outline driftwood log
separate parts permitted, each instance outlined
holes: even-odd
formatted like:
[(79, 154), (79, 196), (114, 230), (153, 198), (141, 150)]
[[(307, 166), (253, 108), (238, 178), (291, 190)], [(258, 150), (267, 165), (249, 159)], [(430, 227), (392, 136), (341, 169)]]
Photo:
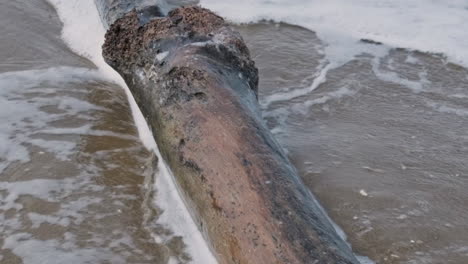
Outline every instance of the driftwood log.
[(163, 157), (168, 163), (201, 231), (209, 242), (218, 261), (223, 264), (324, 263), (358, 263), (349, 246), (339, 237), (330, 221), (308, 189), (304, 185), (294, 168), (261, 119), (257, 98), (258, 71), (241, 36), (230, 27), (222, 18), (205, 9), (196, 6), (177, 8), (164, 17), (155, 7), (131, 8), (127, 5), (119, 5), (117, 0), (97, 0), (105, 22), (110, 25), (103, 48), (105, 61), (123, 76), (153, 132)]

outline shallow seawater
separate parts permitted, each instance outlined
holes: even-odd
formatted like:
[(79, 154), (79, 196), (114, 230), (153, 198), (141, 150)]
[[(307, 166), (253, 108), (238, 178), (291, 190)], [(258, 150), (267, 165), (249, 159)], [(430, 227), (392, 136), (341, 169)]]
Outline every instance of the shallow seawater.
[(53, 6), (42, 0), (16, 0), (0, 2), (1, 39), (0, 46), (0, 157), (0, 263), (188, 263), (192, 258), (185, 241), (171, 229), (157, 221), (164, 212), (154, 203), (158, 192), (153, 186), (158, 174), (155, 170), (156, 158), (141, 142), (124, 89), (100, 72), (92, 62), (73, 53), (61, 38), (62, 24)]
[(325, 45), (314, 33), (306, 29), (281, 23), (264, 22), (237, 27), (243, 35), (260, 70), (260, 99), (265, 120), (296, 166), (307, 185), (317, 197), (331, 217), (345, 231), (348, 240), (357, 254), (367, 256), (378, 263), (468, 263), (468, 210), (466, 206), (468, 182), (468, 101), (468, 69), (449, 63), (441, 56), (387, 47), (368, 43), (370, 52), (360, 55), (339, 67), (330, 70), (323, 77), (323, 70), (327, 64), (324, 53)]

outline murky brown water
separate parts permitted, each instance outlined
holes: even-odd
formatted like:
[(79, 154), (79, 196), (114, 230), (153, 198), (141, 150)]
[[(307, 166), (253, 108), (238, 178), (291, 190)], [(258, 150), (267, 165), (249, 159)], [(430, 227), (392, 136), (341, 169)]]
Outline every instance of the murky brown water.
[[(0, 263), (168, 263), (170, 255), (183, 264), (190, 259), (184, 249), (185, 245), (180, 237), (171, 236), (171, 231), (156, 224), (155, 220), (159, 213), (153, 202), (154, 155), (147, 151), (140, 141), (123, 88), (102, 79), (91, 62), (72, 53), (60, 38), (61, 24), (52, 6), (41, 0), (13, 0), (0, 3), (0, 68), (0, 205)], [(161, 243), (155, 243), (155, 234), (167, 238)]]
[(333, 219), (344, 229), (352, 246), (358, 254), (368, 256), (378, 263), (468, 263), (468, 192), (468, 131), (468, 70), (446, 62), (441, 57), (402, 50), (393, 50), (381, 59), (365, 54), (328, 73), (327, 80), (312, 91), (306, 91), (296, 96), (292, 95), (310, 86), (321, 67), (323, 45), (313, 32), (293, 26), (266, 23), (259, 25), (243, 26), (239, 28), (249, 45), (261, 73), (260, 89), (265, 118), (281, 144), (286, 148), (306, 183), (316, 195)]
[[(378, 263), (468, 263), (468, 195), (465, 190), (468, 186), (468, 102), (468, 70), (448, 63), (441, 57), (402, 50), (393, 50), (382, 58), (364, 55), (328, 72), (326, 81), (313, 90), (308, 89), (324, 65), (323, 45), (313, 33), (307, 30), (282, 24), (264, 23), (239, 27), (250, 47), (261, 73), (261, 99), (265, 119), (280, 142), (286, 149), (307, 184), (339, 226), (343, 228), (356, 252), (369, 257)], [(190, 259), (181, 238), (154, 222), (160, 214), (153, 202), (153, 155), (144, 148), (139, 140), (124, 90), (101, 77), (89, 61), (72, 53), (60, 37), (61, 24), (53, 8), (42, 0), (14, 0), (0, 2), (0, 109), (0, 263), (169, 263), (170, 255), (183, 264)], [(165, 242), (156, 243), (154, 238), (157, 234), (166, 237)]]

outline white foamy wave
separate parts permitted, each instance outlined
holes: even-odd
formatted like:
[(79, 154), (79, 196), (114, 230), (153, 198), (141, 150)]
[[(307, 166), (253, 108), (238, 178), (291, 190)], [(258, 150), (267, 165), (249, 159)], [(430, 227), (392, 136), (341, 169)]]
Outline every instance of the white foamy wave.
[(324, 1), (312, 0), (241, 0), (235, 1), (201, 0), (202, 6), (209, 8), (232, 21), (243, 23), (253, 22), (263, 19), (272, 19), (302, 26), (317, 32), (318, 36), (329, 45), (326, 50), (332, 61), (348, 60), (355, 55), (366, 51), (366, 46), (357, 44), (360, 39), (370, 39), (381, 42), (393, 47), (400, 47), (428, 52), (446, 54), (450, 61), (467, 66), (468, 62), (468, 50), (465, 46), (468, 41), (468, 0), (453, 0), (449, 1), (439, 0), (331, 0)]
[(159, 170), (155, 184), (156, 192), (156, 204), (164, 212), (158, 220), (159, 224), (169, 227), (174, 233), (174, 235), (182, 237), (187, 245), (188, 251), (192, 258), (194, 263), (217, 263), (202, 235), (199, 231), (178, 193), (177, 187), (171, 174), (160, 154), (153, 136), (143, 116), (127, 86), (121, 76), (105, 63), (101, 53), (101, 47), (104, 42), (105, 30), (93, 0), (47, 0), (56, 8), (60, 18), (64, 25), (62, 33), (62, 37), (74, 52), (91, 60), (96, 65), (103, 76), (112, 80), (124, 88), (128, 97), (132, 112), (141, 141), (148, 149), (152, 150), (157, 154), (159, 159), (158, 166)]

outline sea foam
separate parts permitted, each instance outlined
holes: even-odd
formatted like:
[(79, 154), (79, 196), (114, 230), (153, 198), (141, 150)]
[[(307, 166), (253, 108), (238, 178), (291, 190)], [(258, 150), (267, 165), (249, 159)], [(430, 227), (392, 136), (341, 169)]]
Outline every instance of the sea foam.
[(465, 46), (468, 41), (468, 1), (464, 0), (430, 0), (330, 0), (326, 1), (310, 0), (241, 0), (235, 1), (201, 0), (202, 6), (212, 9), (221, 15), (236, 23), (244, 23), (255, 22), (263, 19), (284, 22), (305, 27), (316, 32), (321, 39), (328, 44), (327, 51), (331, 61), (338, 62), (344, 60), (348, 60), (355, 55), (366, 51), (366, 45), (359, 45), (360, 39), (368, 39), (386, 44), (387, 46), (406, 48), (425, 52), (445, 54), (451, 62), (468, 66), (468, 51)]

